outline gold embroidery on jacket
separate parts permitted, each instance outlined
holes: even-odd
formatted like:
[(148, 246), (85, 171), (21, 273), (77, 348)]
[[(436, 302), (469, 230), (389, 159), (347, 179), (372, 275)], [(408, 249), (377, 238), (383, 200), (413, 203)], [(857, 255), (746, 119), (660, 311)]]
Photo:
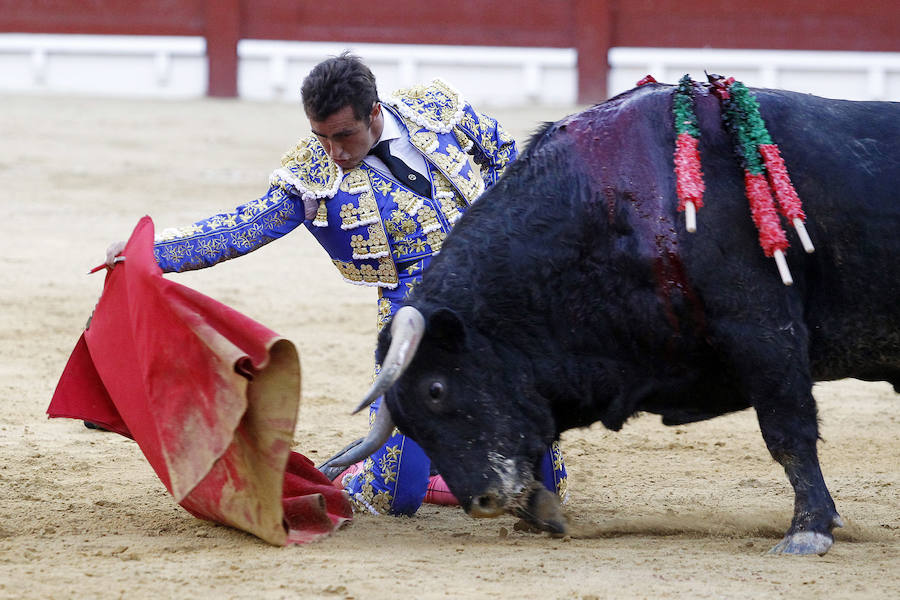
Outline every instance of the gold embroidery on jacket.
[[(341, 173), (340, 168), (329, 157), (322, 146), (314, 136), (310, 136), (302, 140), (282, 157), (282, 167), (286, 169), (299, 185), (319, 199), (324, 196), (332, 197), (336, 191), (335, 185)], [(293, 181), (287, 180), (286, 182), (293, 185)]]
[[(173, 227), (167, 228), (155, 235), (154, 243), (170, 241), (177, 239), (190, 237), (196, 234), (203, 233), (203, 226), (200, 224), (194, 224), (182, 227)], [(211, 231), (216, 228), (210, 227)]]
[(455, 146), (449, 144), (446, 149), (446, 154), (436, 151), (431, 154), (431, 158), (435, 163), (443, 171), (451, 176), (459, 174), (462, 169), (468, 162), (468, 155)]
[(173, 263), (179, 263), (188, 255), (192, 253), (194, 246), (188, 242), (183, 244), (169, 245), (165, 247), (163, 255)]
[(321, 199), (318, 206), (317, 210), (316, 215), (313, 222), (314, 225), (320, 227), (328, 227), (327, 214), (327, 207), (325, 199)]
[(496, 125), (495, 121), (491, 118), (481, 113), (478, 113), (479, 122), (483, 126), (482, 139), (484, 139), (484, 131), (492, 130), (495, 129)]
[(394, 185), (394, 184), (381, 177), (374, 174), (372, 171), (370, 177), (373, 188), (379, 192), (382, 196), (386, 195), (390, 192)]
[(423, 205), (419, 210), (416, 217), (424, 233), (428, 233), (442, 227), (438, 220), (436, 211), (429, 206)]
[(260, 246), (266, 239), (262, 234), (263, 230), (262, 225), (258, 223), (253, 223), (252, 225), (236, 232), (230, 233), (232, 244), (240, 248), (251, 248)]
[(474, 169), (470, 169), (465, 176), (459, 174), (451, 177), (456, 186), (463, 194), (469, 203), (473, 203), (480, 195), (484, 190), (485, 186), (484, 182)]
[(392, 259), (388, 256), (378, 257), (378, 267), (377, 269), (370, 264), (364, 264), (358, 267), (354, 263), (337, 260), (332, 261), (346, 280), (355, 283), (366, 285), (373, 285), (384, 284), (392, 289), (396, 287), (399, 282), (398, 275)]
[(385, 228), (391, 236), (392, 240), (396, 243), (405, 240), (407, 236), (416, 231), (416, 225), (415, 221), (403, 212), (399, 210), (393, 210), (390, 218), (384, 222)]
[(460, 122), (460, 125), (471, 131), (476, 135), (480, 135), (480, 126), (468, 112), (465, 112)]
[(374, 222), (380, 219), (380, 215), (375, 196), (370, 188), (359, 197), (359, 209), (358, 207), (360, 223), (365, 224)]
[(445, 239), (447, 235), (446, 233), (440, 230), (436, 230), (427, 234), (427, 243), (432, 249), (435, 253), (439, 252)]
[(458, 197), (455, 194), (450, 197), (441, 197), (439, 200), (441, 210), (447, 220), (451, 225), (461, 218), (462, 214), (459, 209), (460, 202)]
[(491, 154), (496, 154), (497, 150), (497, 146), (496, 143), (490, 136), (486, 131), (482, 136), (481, 143), (483, 150)]
[(382, 228), (376, 224), (368, 226), (368, 239), (361, 234), (352, 235), (350, 244), (353, 251), (353, 259), (378, 258), (387, 256), (389, 251), (387, 239)]
[(420, 129), (413, 134), (410, 128), (410, 142), (420, 150), (426, 154), (429, 154), (437, 150), (439, 146), (437, 134), (431, 131), (424, 129)]
[(218, 235), (220, 236), (198, 240), (197, 245), (197, 251), (208, 258), (214, 257), (227, 247), (226, 241), (223, 235)]
[(444, 194), (455, 194), (456, 189), (440, 170), (431, 169), (431, 173), (434, 184), (436, 196), (441, 196)]
[(358, 194), (363, 192), (369, 188), (368, 176), (364, 170), (359, 168), (356, 168), (346, 174), (345, 175), (340, 185), (340, 190), (352, 194)]
[(405, 117), (433, 131), (447, 132), (459, 121), (462, 103), (458, 93), (447, 84), (438, 78), (426, 85), (420, 84), (408, 88), (395, 91), (390, 105), (394, 106)]
[[(431, 131), (424, 129), (405, 114), (401, 114), (401, 118), (409, 131), (411, 143), (427, 156), (425, 157), (437, 166), (438, 170), (430, 169), (437, 193), (435, 197), (439, 197), (441, 191), (457, 193), (457, 188), (465, 197), (465, 202), (457, 202), (458, 207), (463, 208), (474, 201), (484, 190), (484, 183), (477, 169), (472, 168), (468, 154), (451, 144), (447, 145), (446, 152), (439, 152), (439, 142), (436, 134)], [(457, 129), (453, 129), (454, 136), (459, 143), (468, 142), (463, 147), (468, 152), (474, 145), (471, 139)], [(478, 132), (478, 125), (470, 115), (464, 112), (462, 117), (463, 123), (467, 123), (470, 128)], [(410, 201), (404, 205), (412, 207), (416, 205)], [(467, 173), (463, 175), (466, 166), (468, 166)], [(416, 211), (407, 210), (411, 215)], [(382, 193), (388, 193), (385, 188)]]
[(466, 134), (457, 128), (454, 128), (453, 132), (459, 145), (465, 152), (469, 152), (474, 144), (473, 140), (469, 138)]
[(405, 241), (396, 245), (395, 250), (399, 258), (403, 258), (411, 254), (424, 254), (428, 248), (426, 241), (421, 239), (414, 239), (409, 241)]
[(409, 214), (414, 214), (418, 209), (418, 205), (422, 203), (422, 198), (412, 192), (398, 188), (393, 192), (391, 193), (391, 197), (401, 210)]
[(358, 224), (359, 220), (358, 215), (358, 208), (350, 203), (341, 205), (340, 215), (342, 220), (342, 229), (348, 229), (355, 228)]
[(212, 230), (224, 228), (228, 229), (237, 227), (237, 214), (231, 213), (233, 214), (219, 215), (215, 215), (207, 221)]
[(342, 229), (347, 230), (374, 223), (380, 218), (376, 201), (367, 172), (362, 169), (353, 169), (345, 178), (339, 189), (347, 193), (356, 195), (356, 205), (350, 203), (342, 204), (340, 212)]

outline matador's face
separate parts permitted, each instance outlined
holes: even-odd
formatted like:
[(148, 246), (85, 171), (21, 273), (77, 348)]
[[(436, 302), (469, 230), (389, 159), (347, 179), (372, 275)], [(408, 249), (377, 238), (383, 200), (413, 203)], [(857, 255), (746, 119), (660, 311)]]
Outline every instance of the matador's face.
[(356, 118), (350, 105), (345, 106), (322, 121), (317, 121), (310, 119), (311, 130), (317, 137), (330, 157), (345, 171), (349, 170), (359, 165), (380, 137), (383, 129), (383, 117), (380, 103), (376, 103), (373, 107), (368, 120)]

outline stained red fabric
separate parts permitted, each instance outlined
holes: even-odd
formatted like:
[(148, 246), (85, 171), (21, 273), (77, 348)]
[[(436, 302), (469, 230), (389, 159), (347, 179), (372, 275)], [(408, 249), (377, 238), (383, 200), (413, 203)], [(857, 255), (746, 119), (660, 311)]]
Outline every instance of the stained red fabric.
[(80, 338), (64, 370), (48, 410), (49, 416), (82, 419), (134, 439), (165, 486), (179, 504), (196, 516), (240, 528), (276, 545), (306, 542), (330, 532), (353, 515), (345, 493), (334, 488), (306, 457), (290, 451), (300, 398), (300, 368), (295, 346), (269, 329), (206, 296), (162, 277), (153, 255), (153, 223), (145, 216), (138, 224), (123, 253), (126, 259), (107, 274), (102, 294), (87, 329)]

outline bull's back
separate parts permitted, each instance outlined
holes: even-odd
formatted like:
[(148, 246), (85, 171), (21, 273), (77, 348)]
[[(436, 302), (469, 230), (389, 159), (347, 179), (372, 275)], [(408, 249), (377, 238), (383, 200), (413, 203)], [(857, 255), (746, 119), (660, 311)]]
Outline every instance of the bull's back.
[[(512, 297), (568, 297), (566, 302), (539, 308), (559, 321), (578, 320), (585, 332), (632, 328), (626, 334), (655, 348), (676, 330), (722, 317), (748, 318), (783, 307), (787, 296), (800, 306), (809, 332), (811, 366), (816, 380), (851, 376), (889, 379), (900, 371), (900, 208), (896, 186), (900, 181), (900, 105), (893, 103), (848, 102), (774, 90), (754, 90), (772, 138), (780, 148), (807, 215), (807, 227), (817, 248), (815, 254), (804, 254), (794, 231), (788, 230), (788, 260), (796, 282), (791, 288), (781, 284), (773, 261), (762, 254), (744, 191), (742, 169), (732, 141), (722, 125), (719, 101), (710, 95), (697, 97), (697, 112), (702, 132), (700, 147), (707, 190), (696, 234), (687, 234), (677, 204), (672, 157), (676, 143), (671, 110), (672, 87), (654, 85), (637, 89), (549, 126), (496, 186), (488, 191), (457, 225), (432, 268), (455, 266), (431, 281), (443, 294), (454, 293), (448, 282), (464, 263), (470, 288), (479, 287), (479, 296), (498, 296), (501, 304)], [(541, 264), (539, 277), (506, 277), (502, 295), (492, 291), (496, 274), (534, 273)], [(543, 285), (548, 293), (531, 293)]]
[[(642, 271), (661, 307), (658, 320), (679, 327), (704, 310), (709, 319), (784, 310), (786, 296), (801, 306), (810, 341), (810, 366), (815, 380), (851, 377), (900, 381), (900, 107), (899, 103), (843, 101), (778, 90), (753, 90), (771, 137), (779, 147), (807, 216), (807, 227), (817, 251), (806, 254), (790, 224), (782, 221), (791, 245), (786, 255), (796, 283), (788, 288), (781, 283), (773, 260), (762, 255), (744, 189), (742, 168), (733, 140), (723, 126), (719, 101), (711, 95), (697, 97), (697, 114), (702, 129), (700, 147), (707, 188), (704, 207), (698, 213), (698, 233), (685, 232), (682, 213), (678, 213), (672, 157), (676, 139), (671, 120), (671, 88), (655, 86), (635, 90), (590, 111), (588, 118), (573, 116), (555, 136), (567, 138), (591, 182), (592, 194), (570, 194), (560, 202), (587, 202), (583, 220), (587, 230), (603, 232), (612, 241), (592, 258)], [(659, 331), (656, 325), (642, 329)]]
[(762, 92), (758, 94), (762, 113), (774, 141), (778, 144), (807, 215), (807, 226), (817, 251), (808, 255), (802, 252), (795, 240), (788, 258), (797, 274), (797, 292), (805, 295), (806, 321), (810, 337), (811, 365), (815, 379), (832, 379), (850, 376), (871, 379), (892, 379), (900, 375), (900, 172), (900, 103), (839, 101), (783, 92)]

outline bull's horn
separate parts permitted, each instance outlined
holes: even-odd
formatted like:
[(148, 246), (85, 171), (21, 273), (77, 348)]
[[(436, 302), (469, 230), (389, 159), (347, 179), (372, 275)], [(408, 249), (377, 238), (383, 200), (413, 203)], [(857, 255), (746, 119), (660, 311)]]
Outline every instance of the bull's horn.
[(404, 306), (395, 313), (391, 326), (391, 343), (379, 374), (363, 401), (359, 404), (353, 412), (355, 414), (369, 405), (391, 387), (404, 371), (412, 359), (423, 336), (425, 328), (425, 318), (416, 308), (409, 306)]
[(366, 458), (383, 446), (390, 437), (394, 429), (394, 425), (392, 417), (386, 403), (382, 403), (378, 409), (375, 420), (366, 438), (356, 445), (348, 448), (343, 452), (333, 457), (318, 467), (319, 470), (324, 472), (329, 468), (349, 466)]

